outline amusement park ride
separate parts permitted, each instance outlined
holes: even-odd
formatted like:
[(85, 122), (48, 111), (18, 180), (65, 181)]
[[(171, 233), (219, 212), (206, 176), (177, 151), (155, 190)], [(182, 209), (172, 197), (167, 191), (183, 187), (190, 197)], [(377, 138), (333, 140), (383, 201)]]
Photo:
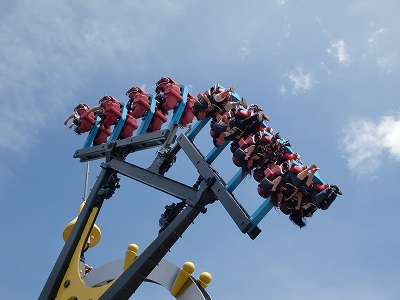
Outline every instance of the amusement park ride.
[[(82, 149), (76, 150), (73, 156), (83, 162), (102, 159), (101, 171), (88, 196), (82, 204), (77, 218), (67, 225), (63, 234), (65, 244), (38, 298), (42, 300), (55, 299), (103, 299), (129, 299), (144, 281), (163, 285), (176, 299), (211, 299), (204, 288), (211, 282), (211, 275), (204, 271), (197, 280), (191, 276), (194, 270), (194, 265), (188, 261), (180, 268), (163, 259), (168, 252), (200, 213), (206, 213), (206, 206), (218, 200), (223, 206), (242, 233), (246, 234), (253, 240), (261, 233), (258, 225), (272, 207), (268, 198), (250, 215), (232, 193), (242, 180), (241, 169), (226, 183), (212, 166), (213, 162), (230, 142), (225, 142), (222, 146), (213, 148), (207, 155), (203, 155), (194, 142), (197, 135), (211, 119), (205, 118), (192, 124), (194, 117), (191, 107), (196, 99), (189, 93), (187, 86), (176, 84), (173, 80), (161, 83), (165, 100), (165, 108), (173, 113), (165, 130), (160, 128), (168, 119), (159, 113), (156, 107), (156, 96), (149, 94), (135, 101), (135, 119), (143, 119), (139, 127), (133, 120), (124, 103), (120, 102), (120, 111), (116, 111), (116, 119), (112, 134), (99, 124), (99, 119), (91, 124), (89, 134)], [(119, 185), (119, 175), (128, 177), (183, 201), (186, 205), (173, 221), (153, 240), (139, 256), (136, 244), (129, 245), (124, 258), (94, 269), (86, 274), (84, 263), (81, 258), (86, 250), (96, 245), (100, 240), (100, 231), (95, 222), (105, 199), (111, 198)], [(163, 176), (173, 165), (180, 150), (184, 152), (198, 172), (199, 178), (193, 187)], [(154, 160), (147, 169), (126, 161), (127, 155), (155, 147), (161, 147)], [(231, 98), (235, 101), (240, 101), (240, 97), (234, 91)], [(185, 133), (177, 134), (180, 127), (189, 127)]]

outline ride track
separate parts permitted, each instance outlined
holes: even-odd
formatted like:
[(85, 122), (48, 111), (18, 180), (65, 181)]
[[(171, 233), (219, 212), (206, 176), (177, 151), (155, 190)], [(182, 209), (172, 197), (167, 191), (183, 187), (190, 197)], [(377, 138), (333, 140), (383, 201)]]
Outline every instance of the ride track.
[[(222, 146), (213, 148), (205, 157), (194, 143), (195, 137), (204, 127), (209, 122), (210, 118), (197, 121), (188, 131), (177, 136), (180, 120), (184, 111), (188, 97), (188, 88), (180, 84), (181, 100), (173, 109), (173, 113), (167, 129), (145, 133), (155, 113), (155, 97), (149, 94), (150, 108), (146, 113), (136, 135), (125, 139), (117, 139), (128, 114), (125, 105), (121, 101), (122, 115), (115, 125), (108, 142), (99, 145), (91, 146), (99, 128), (99, 124), (93, 126), (81, 150), (75, 150), (74, 157), (83, 162), (87, 162), (98, 159), (106, 159), (101, 165), (102, 169), (88, 197), (81, 207), (81, 211), (71, 227), (64, 246), (49, 276), (39, 297), (40, 300), (57, 299), (79, 300), (84, 299), (128, 299), (144, 281), (154, 282), (163, 285), (178, 299), (212, 299), (204, 289), (211, 280), (211, 275), (203, 274), (197, 280), (192, 277), (190, 263), (179, 268), (162, 259), (168, 252), (200, 213), (206, 213), (206, 206), (218, 200), (223, 206), (242, 233), (248, 234), (251, 239), (255, 239), (261, 231), (257, 225), (272, 208), (268, 197), (251, 216), (232, 193), (242, 180), (241, 169), (226, 184), (211, 164), (230, 142), (226, 141)], [(101, 209), (104, 200), (110, 198), (119, 186), (118, 174), (135, 180), (184, 201), (187, 205), (172, 222), (154, 240), (141, 254), (137, 255), (136, 246), (132, 244), (128, 248), (125, 260), (110, 263), (92, 271), (86, 275), (82, 275), (81, 255), (89, 248), (98, 243), (100, 237), (94, 232), (96, 228), (95, 221)], [(176, 160), (176, 156), (182, 149), (200, 175), (196, 183), (197, 189), (164, 176)], [(125, 161), (128, 155), (135, 152), (157, 147), (161, 146), (155, 159), (147, 169)], [(239, 102), (240, 98), (236, 93), (232, 93), (233, 100)]]

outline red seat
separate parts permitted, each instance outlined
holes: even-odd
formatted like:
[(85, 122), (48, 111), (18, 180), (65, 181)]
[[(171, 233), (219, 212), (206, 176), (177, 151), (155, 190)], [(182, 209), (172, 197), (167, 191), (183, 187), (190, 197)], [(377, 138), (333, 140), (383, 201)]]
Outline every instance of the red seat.
[(140, 88), (138, 87), (133, 87), (126, 92), (126, 93), (129, 97), (133, 103), (132, 110), (133, 110), (132, 115), (135, 119), (138, 119), (144, 116), (144, 115), (150, 108), (149, 97), (147, 93)]
[(254, 140), (252, 136), (247, 137), (246, 139), (242, 139), (242, 137), (239, 141), (239, 147), (244, 150), (245, 149), (250, 146), (254, 144)]
[(88, 105), (84, 104), (79, 104), (79, 105), (75, 107), (74, 111), (79, 115), (79, 121), (78, 119), (79, 124), (76, 130), (77, 133), (84, 133), (90, 131), (91, 127), (96, 123), (94, 112), (90, 112), (90, 113), (86, 115), (87, 111), (91, 108)]
[(278, 177), (278, 176), (282, 174), (281, 169), (281, 167), (277, 165), (276, 165), (271, 168), (269, 168), (265, 169), (264, 173), (265, 177), (269, 179), (269, 180), (273, 180)]
[(296, 153), (284, 152), (284, 153), (282, 157), (283, 159), (288, 160), (294, 160), (298, 159), (299, 155)]
[(308, 167), (304, 166), (293, 165), (292, 167), (291, 165), (290, 172), (291, 172), (295, 174), (299, 174), (299, 173), (307, 168)]
[(265, 177), (264, 172), (264, 170), (262, 169), (255, 169), (253, 173), (253, 177), (257, 182), (261, 182), (264, 178)]
[(179, 85), (175, 83), (168, 83), (164, 90), (164, 96), (165, 101), (162, 105), (163, 108), (167, 111), (172, 110), (176, 105), (176, 104), (182, 100), (182, 97)]
[(151, 121), (149, 126), (147, 130), (147, 132), (152, 132), (160, 130), (162, 126), (162, 124), (166, 122), (167, 120), (167, 118), (160, 110), (156, 109), (156, 110)]
[(169, 84), (173, 84), (180, 85), (171, 78), (169, 77), (163, 77), (157, 81), (156, 86), (156, 93), (159, 93), (161, 91), (165, 91), (165, 90)]
[(100, 126), (93, 142), (93, 145), (99, 145), (105, 142), (106, 142), (107, 138), (111, 135), (111, 132), (110, 128), (105, 126), (104, 124), (100, 124)]
[(323, 191), (324, 190), (329, 187), (329, 184), (313, 183), (312, 188), (312, 190), (319, 192)]
[(251, 116), (251, 112), (250, 111), (241, 109), (242, 110), (239, 110), (236, 114), (236, 116), (240, 117), (247, 118)]
[(244, 160), (239, 159), (238, 157), (232, 156), (232, 160), (234, 164), (238, 167), (239, 167), (243, 166), (241, 165), (243, 161)]
[(131, 114), (127, 114), (127, 116), (123, 127), (120, 133), (119, 138), (126, 138), (130, 137), (133, 133), (138, 127), (137, 121)]
[(192, 95), (189, 92), (188, 94), (187, 101), (185, 107), (185, 108), (179, 121), (179, 124), (183, 126), (185, 126), (193, 122), (194, 116), (192, 109), (193, 106), (196, 100), (196, 98)]
[(258, 194), (263, 198), (267, 198), (271, 196), (272, 192), (271, 191), (267, 191), (262, 188), (259, 186), (258, 185), (257, 190)]
[(79, 125), (77, 129), (80, 132), (78, 133), (82, 133), (90, 131), (91, 127), (96, 123), (96, 121), (94, 117), (94, 112), (90, 112), (89, 114), (85, 116), (81, 116), (79, 121)]
[(114, 125), (117, 120), (118, 119), (122, 116), (121, 109), (119, 101), (115, 100), (110, 100), (102, 103), (102, 105), (104, 109), (104, 116), (102, 119), (102, 123), (107, 127)]
[(267, 143), (271, 143), (272, 136), (268, 135), (263, 135), (260, 140), (260, 142)]

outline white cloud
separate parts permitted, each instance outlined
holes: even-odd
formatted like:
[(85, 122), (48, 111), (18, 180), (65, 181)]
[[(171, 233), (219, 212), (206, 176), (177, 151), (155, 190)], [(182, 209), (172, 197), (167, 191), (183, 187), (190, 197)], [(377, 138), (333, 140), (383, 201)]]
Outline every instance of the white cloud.
[[(148, 3), (142, 5), (137, 1), (127, 4), (123, 10), (112, 2), (99, 4), (93, 1), (82, 2), (78, 5), (73, 3), (37, 1), (33, 6), (29, 1), (17, 1), (15, 5), (0, 22), (0, 94), (5, 100), (0, 111), (0, 118), (4, 125), (0, 135), (0, 149), (11, 149), (15, 151), (21, 151), (33, 146), (38, 135), (46, 126), (50, 126), (59, 116), (75, 97), (74, 93), (85, 85), (87, 80), (98, 71), (99, 66), (105, 67), (109, 64), (120, 65), (125, 63), (123, 55), (130, 57), (130, 62), (134, 62), (139, 70), (143, 54), (151, 47), (149, 37), (165, 29), (168, 20), (185, 13), (185, 4), (173, 3), (169, 0), (154, 4)], [(158, 10), (165, 12), (151, 22), (140, 12)]]
[(388, 31), (386, 28), (382, 28), (375, 31), (368, 39), (369, 53), (375, 57), (377, 65), (382, 73), (387, 74), (391, 74), (395, 68), (398, 63), (398, 53), (394, 51), (388, 51), (384, 49), (387, 48), (388, 42), (384, 40), (390, 38), (390, 35), (387, 35)]
[(288, 72), (284, 75), (284, 78), (287, 78), (292, 86), (292, 94), (296, 94), (300, 92), (305, 92), (311, 90), (312, 87), (316, 82), (314, 75), (310, 72), (306, 73), (303, 71), (302, 67), (297, 67), (293, 70)]
[(347, 159), (347, 163), (349, 168), (358, 178), (365, 177), (372, 179), (376, 177), (376, 172), (382, 164), (382, 161), (385, 157), (385, 153), (389, 153), (390, 156), (395, 162), (400, 163), (400, 119), (397, 119), (393, 116), (385, 116), (377, 123), (370, 120), (361, 119), (351, 122), (347, 128), (343, 131), (344, 135), (343, 142), (343, 150)]
[(385, 53), (381, 56), (377, 58), (377, 64), (380, 69), (382, 73), (389, 74), (391, 74), (393, 70), (398, 63), (398, 54), (394, 52), (388, 52), (386, 53)]
[(245, 58), (250, 54), (249, 43), (246, 39), (244, 42), (244, 45), (240, 47), (240, 54), (242, 55), (240, 55), (243, 60)]
[(379, 41), (378, 41), (380, 36), (384, 34), (386, 31), (386, 29), (382, 28), (383, 29), (376, 30), (370, 38), (368, 38), (368, 42), (372, 47), (376, 47), (379, 48)]
[(328, 54), (337, 59), (339, 63), (344, 65), (347, 66), (351, 63), (351, 59), (346, 49), (347, 47), (346, 43), (342, 40), (338, 40), (336, 41), (331, 42), (331, 47), (326, 50)]
[(275, 4), (276, 3), (279, 5), (284, 5), (286, 2), (286, 0), (275, 0)]

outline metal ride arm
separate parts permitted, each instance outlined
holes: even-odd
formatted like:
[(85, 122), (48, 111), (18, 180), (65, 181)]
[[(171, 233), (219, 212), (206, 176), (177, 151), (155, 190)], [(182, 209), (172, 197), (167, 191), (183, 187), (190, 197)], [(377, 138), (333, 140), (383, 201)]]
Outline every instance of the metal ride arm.
[(82, 249), (77, 249), (79, 245), (86, 242), (86, 241), (104, 200), (108, 197), (111, 197), (113, 190), (107, 190), (107, 188), (111, 178), (115, 175), (115, 171), (108, 169), (103, 169), (98, 177), (92, 190), (81, 212), (78, 217), (76, 222), (57, 260), (39, 297), (39, 299), (44, 300), (54, 299), (57, 295), (62, 286), (67, 287), (69, 282), (68, 278), (64, 278), (68, 269), (75, 267), (70, 264), (75, 251), (82, 251)]
[[(106, 158), (106, 162), (101, 164), (102, 170), (63, 248), (39, 297), (40, 300), (51, 299), (68, 295), (71, 271), (74, 267), (72, 258), (83, 252), (82, 245), (87, 239), (104, 200), (112, 196), (118, 183), (117, 178), (118, 173), (162, 191), (186, 202), (187, 206), (173, 221), (119, 277), (105, 286), (94, 288), (83, 286), (87, 289), (97, 289), (95, 295), (101, 295), (100, 299), (127, 299), (131, 296), (200, 213), (206, 213), (206, 206), (218, 199), (243, 233), (248, 233), (251, 238), (255, 239), (261, 231), (251, 223), (251, 217), (227, 188), (224, 181), (205, 159), (193, 142), (194, 136), (180, 135), (174, 148), (170, 149), (169, 144), (175, 137), (175, 127), (171, 130), (164, 130), (145, 134), (122, 140), (112, 141), (108, 143), (75, 151), (74, 157), (79, 158), (81, 162), (102, 158)], [(198, 190), (163, 176), (165, 172), (165, 164), (170, 165), (172, 160), (181, 148), (196, 168), (202, 179)], [(164, 145), (152, 165), (147, 170), (124, 161), (127, 155), (133, 152), (151, 148), (159, 145)]]
[(204, 206), (214, 201), (213, 195), (209, 193), (205, 185), (202, 190), (198, 192), (198, 198), (195, 199), (196, 205), (194, 206), (187, 206), (177, 217), (146, 249), (108, 289), (99, 299), (103, 300), (114, 299), (128, 299), (136, 290), (181, 236), (184, 232), (193, 222), (200, 212), (205, 212)]

